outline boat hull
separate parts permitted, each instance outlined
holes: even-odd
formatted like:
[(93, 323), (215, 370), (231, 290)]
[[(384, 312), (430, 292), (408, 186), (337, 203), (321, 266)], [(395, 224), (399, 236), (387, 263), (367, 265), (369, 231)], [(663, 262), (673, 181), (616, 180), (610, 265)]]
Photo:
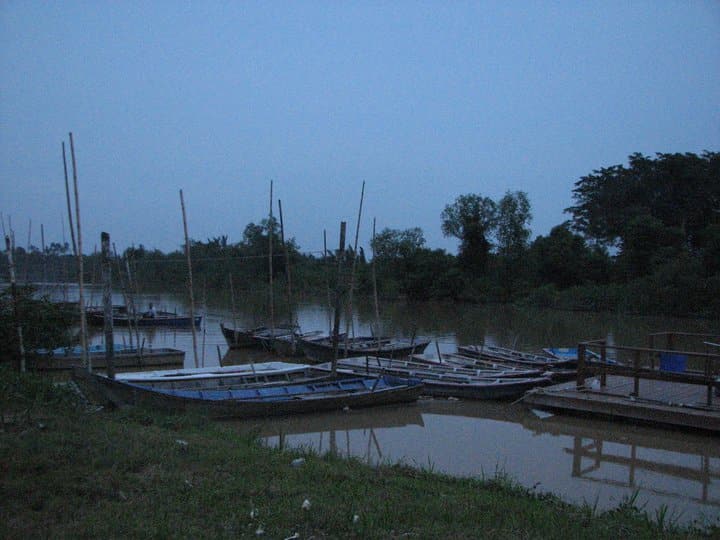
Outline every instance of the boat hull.
[[(299, 394), (295, 395), (289, 389), (287, 396), (279, 395), (281, 388), (290, 389), (293, 385), (272, 388), (273, 395), (260, 396), (271, 389), (248, 389), (227, 393), (228, 399), (217, 398), (215, 392), (206, 392), (151, 389), (118, 381), (80, 369), (74, 369), (73, 378), (89, 400), (99, 403), (120, 406), (143, 406), (175, 412), (195, 412), (215, 418), (250, 418), (287, 415), (343, 409), (347, 407), (357, 408), (416, 401), (422, 392), (423, 386), (419, 381), (402, 381), (392, 378), (367, 379), (361, 389), (342, 391), (342, 383), (349, 386), (349, 382), (336, 381), (341, 389), (335, 392)], [(257, 397), (250, 397), (249, 392), (257, 392)], [(336, 383), (322, 383), (314, 386), (322, 390), (322, 384)]]

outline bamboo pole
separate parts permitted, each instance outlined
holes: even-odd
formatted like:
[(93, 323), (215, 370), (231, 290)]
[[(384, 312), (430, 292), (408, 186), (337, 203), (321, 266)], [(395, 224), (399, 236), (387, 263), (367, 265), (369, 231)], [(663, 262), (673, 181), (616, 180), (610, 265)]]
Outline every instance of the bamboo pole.
[(269, 260), (269, 300), (270, 318), (271, 340), (273, 339), (275, 327), (274, 324), (274, 306), (273, 283), (273, 245), (272, 240), (274, 229), (272, 209), (273, 195), (273, 182), (271, 179), (270, 184), (270, 201), (269, 212), (268, 231), (269, 253), (268, 262)]
[(337, 255), (337, 269), (335, 299), (333, 332), (332, 337), (333, 348), (334, 352), (332, 364), (332, 375), (337, 376), (337, 366), (339, 343), (339, 337), (340, 315), (342, 306), (341, 303), (342, 281), (341, 277), (342, 264), (344, 257), (346, 229), (346, 222), (341, 222), (339, 247)]
[(104, 325), (105, 347), (105, 354), (107, 374), (110, 379), (115, 379), (114, 352), (113, 318), (112, 301), (112, 277), (110, 253), (110, 235), (106, 232), (101, 232), (101, 245), (103, 292)]
[(41, 222), (40, 231), (41, 229), (41, 238), (42, 260), (42, 279), (44, 285), (47, 281), (47, 262), (45, 244), (44, 226)]
[(19, 316), (15, 270), (12, 245), (10, 237), (6, 234), (5, 238), (5, 242), (8, 259), (11, 284), (11, 292), (13, 307), (13, 317), (15, 321), (16, 329), (18, 338), (19, 360), (18, 368), (20, 372), (25, 372), (26, 368), (25, 353), (22, 327)]
[(132, 324), (133, 322), (132, 318), (134, 309), (131, 309), (131, 301), (128, 290), (127, 290), (123, 276), (122, 269), (115, 245), (113, 242), (113, 252), (118, 272), (118, 276), (125, 306), (125, 309), (128, 316), (128, 324), (129, 346), (131, 349), (133, 346), (133, 328)]
[(128, 288), (129, 294), (128, 298), (131, 311), (128, 315), (129, 317), (128, 322), (131, 333), (134, 328), (136, 336), (136, 344), (138, 349), (138, 353), (142, 356), (141, 343), (139, 333), (138, 312), (132, 295), (139, 296), (137, 281), (133, 279), (129, 257), (125, 256), (125, 263), (126, 271), (128, 278)]
[(324, 263), (327, 298), (328, 326), (328, 334), (332, 336), (332, 318), (331, 314), (332, 310), (332, 306), (330, 286), (329, 268), (327, 252), (327, 238), (326, 231), (324, 228), (323, 233), (323, 240), (324, 244), (323, 255), (323, 259)]
[(192, 335), (194, 359), (194, 365), (196, 369), (198, 366), (197, 338), (195, 329), (193, 283), (191, 259), (190, 246), (185, 207), (182, 188), (180, 191), (180, 195), (185, 241), (185, 247), (188, 270), (188, 277), (190, 304), (190, 312)]
[(373, 260), (371, 268), (372, 272), (373, 290), (376, 327), (375, 333), (377, 340), (377, 347), (379, 350), (380, 344), (379, 345), (380, 336), (380, 323), (379, 306), (377, 286), (376, 270), (375, 257), (376, 259), (375, 250), (376, 228), (376, 219), (373, 217), (373, 227), (371, 247)]
[(363, 205), (365, 182), (363, 181), (357, 222), (356, 227), (354, 247), (353, 253), (351, 274), (347, 306), (346, 326), (345, 347), (347, 352), (351, 325), (353, 321), (353, 297), (357, 254), (359, 231)]
[(77, 247), (75, 237), (75, 229), (73, 224), (72, 211), (69, 187), (67, 165), (65, 146), (64, 140), (62, 143), (62, 152), (64, 172), (66, 196), (68, 213), (68, 222), (69, 220), (71, 238), (73, 251), (73, 255), (77, 257)]
[(71, 155), (71, 159), (73, 171), (73, 178), (75, 201), (77, 236), (77, 253), (79, 273), (78, 279), (79, 287), (79, 300), (81, 335), (82, 355), (84, 365), (89, 372), (93, 370), (88, 352), (86, 316), (84, 298), (84, 285), (81, 225), (76, 161), (75, 157), (73, 136), (70, 131), (69, 136)]
[(289, 322), (294, 325), (293, 314), (293, 303), (292, 288), (291, 275), (289, 251), (288, 247), (285, 241), (284, 230), (284, 221), (281, 200), (278, 200), (279, 214), (280, 224), (281, 244), (284, 252), (287, 287)]

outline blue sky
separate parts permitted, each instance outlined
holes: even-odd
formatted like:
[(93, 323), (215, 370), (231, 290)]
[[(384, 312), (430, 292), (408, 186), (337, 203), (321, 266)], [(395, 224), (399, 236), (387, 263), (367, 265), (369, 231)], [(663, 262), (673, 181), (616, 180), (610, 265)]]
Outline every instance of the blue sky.
[(305, 251), (321, 250), (323, 228), (334, 247), (341, 219), (354, 231), (362, 181), (367, 182), (360, 243), (368, 244), (375, 216), (378, 229), (422, 227), (429, 247), (456, 251), (457, 241), (442, 237), (439, 214), (460, 194), (477, 193), (497, 200), (508, 190), (526, 190), (531, 201), (533, 238), (565, 220), (574, 181), (595, 169), (624, 162), (630, 153), (720, 151), (720, 3), (714, 1), (490, 2), (57, 2), (7, 1), (0, 5), (0, 211), (12, 220), (18, 245), (26, 246), (29, 220), (33, 222), (32, 243), (39, 246), (41, 222), (48, 242), (62, 240), (62, 223), (66, 216), (61, 144), (71, 130), (76, 142), (84, 245), (89, 252), (105, 229), (120, 249), (135, 243), (170, 251), (184, 242), (178, 190), (184, 189), (191, 237), (202, 240), (224, 234), (239, 242), (245, 225), (267, 216), (270, 179), (282, 203), (287, 231)]

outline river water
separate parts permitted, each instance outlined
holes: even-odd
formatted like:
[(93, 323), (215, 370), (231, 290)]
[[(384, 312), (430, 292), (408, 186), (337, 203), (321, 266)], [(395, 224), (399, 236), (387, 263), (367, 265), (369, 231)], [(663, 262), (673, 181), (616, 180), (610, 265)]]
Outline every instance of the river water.
[[(551, 492), (572, 503), (586, 503), (600, 510), (613, 509), (625, 500), (635, 498), (635, 504), (653, 516), (664, 513), (679, 524), (720, 524), (720, 437), (534, 411), (521, 404), (421, 398), (416, 404), (281, 418), (231, 422), (240, 432), (255, 431), (268, 445), (308, 449), (322, 454), (330, 452), (375, 464), (400, 463), (455, 476), (488, 478), (500, 474), (539, 492)], [(431, 339), (428, 353), (453, 351), (456, 345), (483, 342), (532, 351), (551, 346), (575, 346), (578, 341), (604, 338), (611, 344), (645, 346), (649, 333), (669, 330), (720, 334), (718, 321), (516, 309), (511, 307), (397, 302), (382, 306), (381, 325), (385, 334)], [(262, 300), (238, 302), (233, 313), (228, 298), (209, 298), (196, 311), (204, 316), (202, 327), (197, 333), (198, 363), (208, 366), (224, 363), (270, 360), (264, 353), (229, 353), (218, 326), (221, 321), (249, 325), (264, 322), (266, 315)], [(186, 351), (186, 368), (195, 365), (191, 330), (150, 329), (140, 332), (146, 347), (177, 347)], [(300, 302), (295, 315), (303, 330), (328, 330), (330, 309), (321, 301)], [(185, 298), (168, 294), (146, 294), (135, 300), (142, 310), (151, 302), (160, 310), (188, 312)], [(358, 300), (351, 328), (358, 334), (367, 334), (375, 319), (373, 306)], [(127, 330), (116, 329), (115, 343), (128, 342)], [(91, 291), (89, 303), (99, 303), (99, 290)], [(94, 343), (102, 340), (101, 334), (93, 335)], [(121, 303), (121, 295), (114, 295), (114, 302)]]

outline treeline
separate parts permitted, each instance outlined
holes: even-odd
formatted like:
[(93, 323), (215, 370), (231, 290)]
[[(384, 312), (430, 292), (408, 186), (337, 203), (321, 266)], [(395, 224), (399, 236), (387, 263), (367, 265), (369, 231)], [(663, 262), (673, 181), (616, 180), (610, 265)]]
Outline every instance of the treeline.
[[(356, 295), (373, 294), (373, 272), (380, 297), (404, 297), (415, 300), (440, 299), (475, 302), (518, 302), (564, 309), (610, 310), (639, 313), (720, 317), (720, 154), (708, 151), (702, 154), (631, 155), (627, 164), (598, 169), (575, 182), (572, 207), (566, 209), (569, 219), (530, 242), (531, 205), (524, 191), (508, 192), (498, 202), (478, 194), (463, 194), (446, 206), (441, 216), (442, 233), (459, 241), (458, 255), (427, 247), (422, 228), (380, 230), (372, 243), (374, 258), (348, 249), (343, 255), (345, 279), (354, 260)], [(334, 283), (337, 258), (332, 248), (326, 254), (304, 255), (293, 239), (284, 242), (276, 220), (247, 224), (241, 242), (229, 244), (226, 237), (190, 242), (195, 285), (214, 289), (234, 287), (237, 292), (266, 288), (269, 280), (268, 252), (272, 233), (274, 281), (278, 291), (287, 290), (288, 276), (295, 295), (321, 295)], [(121, 266), (143, 290), (181, 289), (187, 285), (185, 253), (147, 250), (142, 245), (124, 250)], [(74, 275), (72, 257), (67, 245), (52, 244), (44, 253), (35, 248), (15, 250), (19, 279), (56, 279)], [(99, 256), (90, 254), (85, 260), (86, 281), (99, 277)]]

